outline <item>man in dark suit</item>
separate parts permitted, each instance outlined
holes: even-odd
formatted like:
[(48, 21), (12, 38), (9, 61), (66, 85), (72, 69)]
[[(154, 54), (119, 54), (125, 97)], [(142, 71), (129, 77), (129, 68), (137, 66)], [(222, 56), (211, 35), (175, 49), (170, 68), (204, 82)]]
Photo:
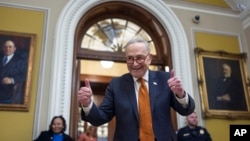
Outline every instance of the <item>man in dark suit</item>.
[[(18, 104), (23, 101), (23, 93), (20, 87), (15, 90), (14, 89), (15, 85), (18, 84), (22, 85), (25, 82), (27, 66), (24, 60), (15, 54), (16, 48), (15, 44), (12, 40), (8, 40), (3, 44), (2, 49), (3, 54), (0, 55), (0, 104), (9, 104), (11, 103)], [(18, 96), (22, 95), (21, 96), (21, 97)]]
[(216, 84), (215, 91), (215, 96), (213, 96), (213, 100), (210, 107), (214, 109), (225, 110), (234, 110), (247, 111), (247, 106), (244, 93), (243, 87), (242, 83), (241, 83), (233, 76), (232, 72), (232, 68), (229, 64), (225, 63), (222, 64), (223, 76), (218, 79)]
[[(106, 91), (103, 101), (98, 108), (91, 99), (92, 91), (88, 80), (85, 81), (86, 86), (81, 88), (78, 93), (78, 100), (82, 107), (81, 116), (83, 120), (87, 121), (96, 126), (98, 126), (110, 121), (116, 115), (116, 126), (115, 130), (114, 141), (150, 141), (154, 140), (161, 141), (176, 141), (176, 135), (173, 129), (171, 121), (171, 107), (176, 111), (182, 115), (187, 115), (193, 113), (195, 106), (194, 101), (188, 93), (184, 91), (180, 80), (175, 76), (173, 71), (170, 73), (158, 71), (152, 71), (148, 69), (152, 59), (152, 54), (150, 54), (150, 48), (147, 42), (141, 39), (136, 39), (129, 41), (125, 47), (127, 67), (130, 72), (119, 77), (112, 79)], [(136, 81), (140, 78), (143, 78), (146, 82), (149, 93), (150, 102), (146, 105), (150, 105), (152, 121), (147, 122), (152, 123), (153, 135), (153, 139), (140, 139), (139, 110), (138, 105), (140, 97), (138, 93), (140, 84)]]

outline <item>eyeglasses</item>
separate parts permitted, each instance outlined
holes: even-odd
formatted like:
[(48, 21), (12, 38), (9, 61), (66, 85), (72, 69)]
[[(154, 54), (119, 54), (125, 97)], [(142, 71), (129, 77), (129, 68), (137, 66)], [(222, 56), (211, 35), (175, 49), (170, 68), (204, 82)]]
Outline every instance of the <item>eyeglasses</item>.
[(142, 55), (134, 56), (136, 57), (130, 56), (126, 57), (126, 62), (129, 64), (133, 64), (135, 60), (138, 64), (144, 63), (145, 59), (147, 58), (149, 54), (145, 55), (147, 56)]

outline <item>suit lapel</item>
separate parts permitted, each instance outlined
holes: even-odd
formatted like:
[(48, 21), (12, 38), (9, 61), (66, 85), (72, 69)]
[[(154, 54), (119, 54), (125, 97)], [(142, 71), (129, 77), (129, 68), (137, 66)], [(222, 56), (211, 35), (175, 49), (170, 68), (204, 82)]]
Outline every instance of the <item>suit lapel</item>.
[(132, 76), (129, 74), (130, 75), (125, 75), (124, 79), (125, 79), (127, 88), (126, 94), (127, 94), (131, 105), (134, 113), (136, 117), (137, 121), (138, 119), (138, 110), (136, 96), (135, 92), (134, 83)]
[(149, 71), (149, 79), (148, 83), (149, 91), (150, 99), (151, 113), (153, 113), (155, 101), (156, 101), (156, 95), (159, 93), (157, 87), (158, 87), (158, 83), (156, 75), (156, 73), (152, 71)]

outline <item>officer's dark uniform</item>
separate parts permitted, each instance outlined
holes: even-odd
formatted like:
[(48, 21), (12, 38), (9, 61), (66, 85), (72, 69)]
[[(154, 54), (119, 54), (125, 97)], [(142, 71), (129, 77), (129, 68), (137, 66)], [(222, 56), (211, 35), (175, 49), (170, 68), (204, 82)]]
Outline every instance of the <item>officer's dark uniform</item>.
[(197, 127), (193, 129), (189, 128), (189, 126), (186, 126), (182, 128), (177, 131), (177, 140), (180, 141), (212, 141), (212, 140), (209, 133), (208, 132), (205, 128), (199, 126), (195, 126)]

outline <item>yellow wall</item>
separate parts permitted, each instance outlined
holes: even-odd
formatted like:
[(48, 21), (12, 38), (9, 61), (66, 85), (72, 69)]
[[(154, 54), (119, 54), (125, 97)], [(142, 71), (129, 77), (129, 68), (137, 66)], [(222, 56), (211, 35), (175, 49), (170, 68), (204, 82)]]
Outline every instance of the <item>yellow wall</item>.
[(225, 35), (213, 34), (197, 32), (195, 33), (196, 43), (197, 47), (199, 47), (205, 50), (214, 51), (221, 51), (219, 50), (225, 51), (229, 53), (240, 53), (240, 50), (238, 38), (237, 36), (229, 36)]
[(198, 3), (202, 4), (206, 4), (210, 5), (223, 7), (228, 8), (229, 8), (228, 4), (223, 0), (185, 0), (185, 1)]
[(36, 94), (37, 88), (38, 74), (40, 58), (40, 54), (42, 46), (43, 30), (45, 14), (44, 12), (24, 9), (5, 7), (0, 6), (0, 20), (1, 18), (0, 26), (0, 30), (16, 32), (29, 33), (36, 34), (36, 43), (34, 53), (34, 59), (31, 59), (34, 61), (32, 71), (30, 96), (30, 104), (28, 112), (8, 111), (0, 111), (0, 141), (32, 141), (33, 124), (35, 108)]
[[(196, 42), (197, 47), (199, 47), (205, 50), (214, 51), (222, 50), (231, 53), (240, 53), (240, 49), (238, 37), (236, 36), (231, 36), (215, 34), (204, 33), (200, 32), (196, 32), (195, 34)], [(229, 141), (229, 130), (230, 124), (249, 124), (250, 122), (250, 120), (237, 120), (219, 119), (207, 119), (206, 118), (205, 123), (207, 129), (210, 133), (213, 140), (214, 141)]]

